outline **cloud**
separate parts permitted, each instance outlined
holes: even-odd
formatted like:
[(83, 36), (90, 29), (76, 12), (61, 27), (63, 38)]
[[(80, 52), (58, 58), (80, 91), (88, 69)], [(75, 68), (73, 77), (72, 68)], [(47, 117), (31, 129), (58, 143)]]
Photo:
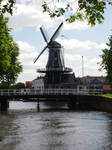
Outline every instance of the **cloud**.
[(75, 55), (69, 54), (65, 54), (65, 60), (75, 61), (73, 60), (77, 61), (81, 60), (81, 56), (79, 55), (77, 55), (73, 54)]
[(65, 23), (64, 25), (64, 29), (67, 30), (86, 30), (90, 28), (90, 26), (86, 23), (88, 22), (84, 22), (79, 21), (72, 23)]
[(19, 47), (20, 51), (20, 53), (19, 58), (18, 58), (21, 63), (23, 67), (23, 71), (19, 76), (18, 81), (25, 82), (23, 81), (27, 81), (31, 80), (30, 81), (36, 78), (39, 74), (36, 72), (37, 68), (44, 68), (46, 64), (47, 59), (47, 55), (45, 54), (42, 55), (35, 64), (33, 63), (34, 59), (38, 56), (39, 52), (36, 47), (35, 47), (31, 45), (26, 42), (20, 41), (17, 42), (17, 43)]
[[(100, 57), (99, 56), (91, 58), (87, 56), (84, 56), (83, 60), (84, 72), (84, 76), (90, 75), (91, 76), (101, 76), (101, 75), (105, 76), (106, 74), (104, 70), (103, 71), (99, 71), (100, 67), (101, 66), (97, 63), (101, 61)], [(77, 77), (82, 76), (82, 59), (81, 55), (78, 55), (66, 54), (65, 58), (65, 62), (66, 66), (72, 68), (76, 76)]]
[(48, 15), (48, 14), (42, 12), (41, 4), (39, 0), (39, 2), (31, 1), (33, 2), (29, 1), (24, 0), (23, 2), (22, 0), (20, 4), (16, 4), (16, 9), (13, 15), (14, 16), (9, 16), (8, 14), (8, 17), (10, 17), (9, 25), (10, 27), (15, 29), (16, 31), (19, 30), (20, 30), (25, 27), (34, 27), (39, 28), (41, 24), (46, 24), (46, 28), (52, 26), (53, 22), (49, 16)]
[[(47, 13), (43, 13), (42, 6), (41, 8), (42, 2), (41, 0), (21, 0), (19, 4), (18, 2), (16, 5), (16, 8), (14, 12), (13, 16), (11, 16), (8, 14), (6, 15), (10, 18), (9, 22), (9, 26), (15, 30), (16, 31), (22, 30), (25, 27), (34, 27), (38, 30), (41, 25), (45, 25), (47, 29), (48, 28), (52, 28), (50, 27), (55, 26), (55, 22), (60, 22), (64, 20), (65, 20), (64, 15), (63, 17), (51, 19)], [(64, 25), (64, 29), (67, 30), (85, 30), (89, 28), (89, 27), (86, 22), (76, 22), (71, 24), (69, 23), (65, 23)], [(59, 4), (61, 4), (60, 2)]]
[(88, 41), (82, 41), (75, 39), (57, 39), (58, 42), (62, 44), (63, 47), (64, 45), (65, 50), (75, 50), (73, 51), (78, 50), (89, 50), (94, 49), (98, 50), (99, 49), (100, 50), (106, 47), (106, 44), (104, 43), (99, 43), (101, 44), (92, 41), (86, 40)]
[(88, 61), (86, 61), (84, 67), (85, 65), (85, 75), (91, 75), (96, 76), (100, 75), (105, 76), (106, 74), (105, 70), (101, 71), (98, 70), (102, 67), (97, 63), (101, 62), (101, 58), (100, 57), (96, 57), (98, 58), (88, 59)]

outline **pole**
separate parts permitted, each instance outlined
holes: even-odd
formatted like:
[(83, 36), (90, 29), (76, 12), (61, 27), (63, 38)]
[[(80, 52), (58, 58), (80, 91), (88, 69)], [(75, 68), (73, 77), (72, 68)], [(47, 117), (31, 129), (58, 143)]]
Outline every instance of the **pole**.
[(40, 110), (39, 99), (37, 99), (37, 110), (39, 113)]
[(84, 76), (84, 64), (83, 55), (82, 58), (82, 79)]

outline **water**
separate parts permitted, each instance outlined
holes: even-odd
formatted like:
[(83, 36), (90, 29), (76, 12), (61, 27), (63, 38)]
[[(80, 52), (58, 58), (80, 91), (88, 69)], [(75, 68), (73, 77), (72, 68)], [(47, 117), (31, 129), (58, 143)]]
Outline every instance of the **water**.
[(28, 103), (18, 102), (10, 102), (10, 107), (8, 112), (6, 113), (0, 113), (0, 150), (112, 150), (112, 114), (104, 112), (88, 111), (69, 111), (66, 105), (62, 108), (61, 109), (57, 109), (53, 108), (57, 105), (52, 106), (46, 105), (43, 103), (39, 106), (41, 106), (40, 112), (37, 112), (36, 107), (36, 103), (31, 103), (33, 102)]

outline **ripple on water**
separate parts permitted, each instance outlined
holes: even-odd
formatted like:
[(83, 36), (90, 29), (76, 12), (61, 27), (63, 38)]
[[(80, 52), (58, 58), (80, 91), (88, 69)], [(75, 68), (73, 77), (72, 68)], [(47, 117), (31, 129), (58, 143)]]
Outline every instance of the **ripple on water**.
[[(43, 150), (41, 149), (50, 150), (75, 150), (73, 149), (80, 150), (112, 150), (112, 118), (112, 114), (101, 112), (76, 111), (62, 110), (53, 110), (43, 109), (42, 108), (40, 112), (37, 112), (34, 108), (34, 103), (33, 106), (28, 106), (28, 110), (24, 109), (18, 109), (16, 110), (10, 109), (8, 114), (0, 114), (0, 136), (4, 138), (0, 141), (0, 150)], [(31, 102), (30, 105), (32, 105)]]

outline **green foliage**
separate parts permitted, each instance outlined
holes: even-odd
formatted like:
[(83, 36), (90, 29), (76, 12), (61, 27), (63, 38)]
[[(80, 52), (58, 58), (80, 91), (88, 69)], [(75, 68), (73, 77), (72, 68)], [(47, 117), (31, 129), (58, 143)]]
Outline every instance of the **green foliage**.
[(112, 100), (112, 94), (103, 94), (102, 96), (104, 97), (111, 98)]
[(10, 89), (10, 85), (5, 81), (2, 81), (0, 84), (0, 89)]
[(3, 18), (2, 14), (1, 16), (0, 14), (0, 70), (6, 71), (7, 69), (10, 65), (10, 56), (6, 54), (8, 54), (8, 49), (10, 46), (7, 40), (9, 39), (7, 38), (11, 38), (9, 34), (10, 29), (7, 29), (9, 28), (5, 25), (8, 23), (8, 18)]
[(25, 84), (21, 82), (19, 82), (17, 83), (12, 86), (11, 87), (11, 88), (16, 89), (24, 89), (25, 88)]
[(21, 82), (15, 83), (17, 84), (9, 85), (8, 82), (4, 81), (3, 80), (0, 84), (0, 89), (24, 89), (25, 88), (25, 84)]
[(0, 14), (3, 14), (7, 12), (12, 15), (13, 13), (14, 3), (15, 5), (16, 0), (8, 0), (7, 3), (3, 4), (3, 1), (5, 0), (0, 0)]
[[(49, 14), (51, 18), (63, 16), (63, 15), (67, 16), (66, 21), (70, 22), (71, 23), (77, 21), (75, 20), (80, 20), (82, 21), (87, 20), (88, 24), (91, 24), (89, 25), (93, 26), (97, 23), (99, 23), (99, 24), (103, 22), (104, 18), (104, 13), (107, 6), (108, 5), (112, 5), (112, 1), (110, 0), (78, 0), (78, 7), (76, 11), (74, 8), (75, 5), (77, 5), (75, 0), (74, 3), (74, 4), (69, 1), (66, 1), (65, 7), (63, 8), (59, 8), (55, 6), (56, 1), (52, 0), (52, 3), (54, 3), (54, 7), (53, 9), (50, 7), (48, 2), (45, 2), (48, 0), (44, 0), (43, 2), (42, 9), (43, 7), (43, 12), (47, 12)], [(59, 3), (63, 2), (64, 1), (60, 0)], [(66, 15), (67, 11), (69, 14), (70, 15)]]
[(107, 74), (107, 78), (110, 82), (112, 87), (112, 34), (109, 38), (109, 43), (107, 43), (105, 44), (109, 47), (102, 50), (103, 54), (101, 56), (102, 60), (101, 64), (101, 68), (106, 70)]
[(19, 50), (18, 46), (13, 40), (12, 36), (10, 34), (11, 29), (9, 29), (7, 25), (8, 21), (8, 18), (4, 18), (3, 15), (0, 15), (0, 84), (2, 81), (6, 81), (9, 84), (11, 84), (15, 82), (17, 78), (19, 73), (22, 71), (22, 67), (19, 61), (18, 60)]
[[(43, 7), (43, 12), (47, 12), (51, 18), (58, 17), (65, 15), (66, 17), (66, 21), (71, 23), (77, 21), (75, 20), (80, 20), (82, 21), (87, 20), (88, 24), (90, 24), (92, 26), (96, 24), (97, 23), (102, 23), (104, 19), (104, 13), (107, 6), (108, 5), (112, 5), (112, 0), (77, 0), (73, 2), (74, 1), (65, 0), (67, 1), (59, 0), (55, 0), (46, 1), (48, 0), (43, 0), (42, 9)], [(7, 2), (8, 3), (4, 4), (3, 3), (4, 0), (0, 0), (0, 14), (3, 14), (7, 12), (12, 15), (13, 15), (13, 10), (15, 6), (16, 0), (7, 0)], [(57, 1), (59, 3), (63, 2), (64, 4), (63, 7), (57, 7), (56, 5)], [(76, 5), (78, 5), (77, 11), (74, 7)], [(55, 6), (54, 7), (50, 7), (51, 3)], [(70, 15), (66, 15), (67, 12)], [(67, 3), (64, 3), (65, 1)], [(50, 3), (50, 1), (52, 2)]]

